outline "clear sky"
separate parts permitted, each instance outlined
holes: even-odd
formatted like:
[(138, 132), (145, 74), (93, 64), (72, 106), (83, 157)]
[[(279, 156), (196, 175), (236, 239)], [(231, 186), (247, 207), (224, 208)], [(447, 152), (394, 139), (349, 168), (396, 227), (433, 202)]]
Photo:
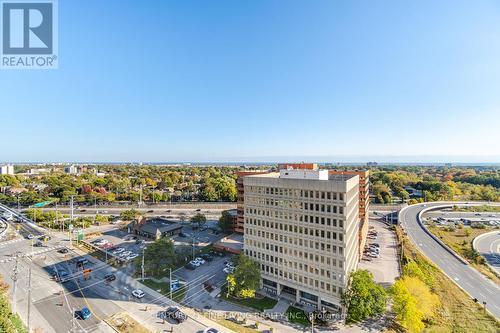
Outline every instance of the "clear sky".
[(427, 160), (471, 159), (477, 161), (500, 162), (500, 1), (351, 1), (233, 0), (191, 1), (59, 0), (59, 69), (48, 71), (0, 71), (0, 118), (1, 128), (0, 161), (238, 161), (317, 158), (330, 159), (377, 160), (378, 156), (406, 160), (419, 156)]

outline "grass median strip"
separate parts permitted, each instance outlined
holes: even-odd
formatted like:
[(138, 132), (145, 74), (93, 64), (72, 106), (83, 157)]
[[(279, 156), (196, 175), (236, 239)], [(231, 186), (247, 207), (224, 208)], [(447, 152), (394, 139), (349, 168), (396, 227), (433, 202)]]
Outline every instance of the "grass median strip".
[[(170, 284), (167, 282), (157, 282), (151, 279), (146, 279), (142, 281), (141, 282), (141, 283), (158, 292), (167, 297), (170, 297)], [(172, 292), (172, 297), (174, 301), (180, 303), (184, 298), (187, 290), (188, 289), (183, 286), (181, 286), (181, 288), (177, 290)]]
[(464, 258), (476, 269), (497, 284), (500, 284), (500, 279), (496, 272), (492, 271), (486, 263), (484, 258), (476, 251), (472, 248), (472, 242), (474, 238), (484, 233), (490, 232), (495, 229), (478, 229), (466, 227), (458, 228), (452, 228), (434, 227), (432, 226), (428, 228), (432, 233), (438, 237), (450, 248)]

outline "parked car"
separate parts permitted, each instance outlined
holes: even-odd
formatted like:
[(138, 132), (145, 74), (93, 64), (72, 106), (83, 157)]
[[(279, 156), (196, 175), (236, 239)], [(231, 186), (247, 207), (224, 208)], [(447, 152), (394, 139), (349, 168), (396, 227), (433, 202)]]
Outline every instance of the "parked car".
[(209, 254), (201, 254), (200, 257), (209, 262), (213, 261), (213, 256), (212, 256)]
[(33, 244), (33, 246), (38, 247), (43, 247), (43, 243), (41, 241), (37, 241), (37, 242)]
[(89, 309), (86, 307), (84, 307), (80, 312), (80, 317), (84, 320), (86, 320), (90, 318), (91, 317), (91, 313)]
[(135, 257), (139, 257), (137, 256), (139, 255), (134, 253), (130, 255), (125, 258), (127, 260), (131, 260), (137, 258)]
[(34, 235), (32, 234), (28, 234), (26, 238), (29, 240), (30, 240), (34, 239)]
[(65, 254), (69, 252), (70, 251), (66, 248), (62, 248), (58, 250), (58, 253)]
[(232, 267), (225, 267), (223, 270), (224, 273), (228, 274), (232, 274), (234, 272), (234, 268)]
[(130, 251), (125, 251), (120, 254), (119, 255), (119, 256), (124, 258), (132, 254), (132, 252)]
[(197, 268), (199, 266), (196, 266), (192, 264), (190, 263), (192, 262), (189, 263), (184, 266), (186, 269), (193, 270)]
[(143, 298), (145, 295), (145, 294), (142, 290), (138, 289), (134, 290), (133, 289), (132, 294), (133, 296), (139, 299)]
[(199, 257), (195, 258), (194, 260), (200, 263), (200, 265), (202, 265), (206, 263), (206, 262), (203, 258)]
[(119, 247), (112, 251), (113, 252), (111, 253), (116, 255), (123, 252), (124, 250), (125, 252), (125, 249), (120, 247)]
[(196, 267), (199, 267), (201, 265), (200, 262), (199, 262), (195, 260), (192, 260), (188, 263)]

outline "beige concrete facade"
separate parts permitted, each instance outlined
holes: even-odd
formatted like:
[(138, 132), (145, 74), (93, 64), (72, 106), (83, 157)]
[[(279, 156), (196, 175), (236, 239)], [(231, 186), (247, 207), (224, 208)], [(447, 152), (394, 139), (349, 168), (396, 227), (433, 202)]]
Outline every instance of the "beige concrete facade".
[(324, 179), (325, 171), (315, 170), (305, 170), (295, 173), (280, 169), (280, 173), (244, 176), (244, 252), (261, 264), (262, 286), (267, 292), (318, 308), (337, 310), (340, 304), (340, 297), (347, 285), (349, 273), (357, 268), (359, 256), (359, 175), (327, 175)]
[(363, 251), (366, 243), (369, 226), (369, 214), (368, 216), (370, 199), (369, 198), (369, 170), (354, 170), (356, 171), (348, 170), (349, 171), (341, 170), (329, 170), (329, 174), (334, 175), (359, 175), (359, 216), (360, 220), (359, 235), (359, 255), (361, 259)]

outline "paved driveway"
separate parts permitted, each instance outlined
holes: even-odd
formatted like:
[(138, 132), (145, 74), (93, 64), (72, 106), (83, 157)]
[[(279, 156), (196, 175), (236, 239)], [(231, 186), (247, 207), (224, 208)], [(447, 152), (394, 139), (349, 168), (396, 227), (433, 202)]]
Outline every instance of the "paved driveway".
[(399, 265), (397, 255), (397, 243), (395, 233), (391, 230), (390, 230), (388, 225), (380, 221), (374, 220), (370, 220), (368, 225), (373, 226), (378, 233), (377, 240), (367, 240), (367, 244), (374, 243), (378, 243), (380, 246), (380, 258), (373, 258), (372, 261), (361, 260), (359, 264), (359, 268), (369, 270), (374, 276), (375, 281), (387, 286), (393, 283), (399, 275)]

